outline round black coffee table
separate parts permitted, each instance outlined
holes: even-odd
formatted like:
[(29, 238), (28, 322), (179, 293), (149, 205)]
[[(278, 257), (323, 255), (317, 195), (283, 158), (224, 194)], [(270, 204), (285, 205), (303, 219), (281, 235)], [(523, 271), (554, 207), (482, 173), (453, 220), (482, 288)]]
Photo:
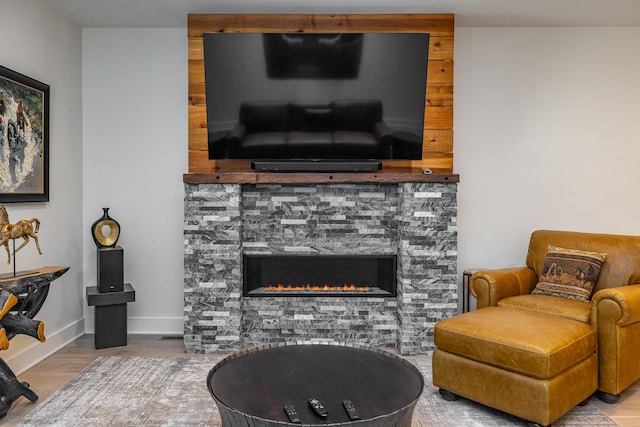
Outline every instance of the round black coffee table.
[[(424, 387), (424, 379), (419, 370), (409, 362), (388, 352), (365, 347), (333, 345), (275, 345), (254, 348), (239, 352), (227, 357), (213, 367), (207, 378), (208, 387), (219, 409), (223, 426), (233, 427), (258, 425), (263, 426), (301, 425), (324, 426), (333, 424), (367, 426), (389, 425), (410, 427), (414, 408)], [(327, 417), (321, 417), (309, 406), (308, 399), (317, 398), (327, 409)], [(361, 420), (352, 421), (343, 405), (343, 400), (351, 400)], [(294, 405), (301, 423), (292, 423), (285, 412), (285, 405)]]

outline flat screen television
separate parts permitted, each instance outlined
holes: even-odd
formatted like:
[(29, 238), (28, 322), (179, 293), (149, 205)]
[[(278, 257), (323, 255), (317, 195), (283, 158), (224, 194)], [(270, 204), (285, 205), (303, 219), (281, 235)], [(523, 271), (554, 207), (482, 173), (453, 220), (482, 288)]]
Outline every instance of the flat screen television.
[(424, 123), (429, 33), (233, 33), (217, 32), (203, 34), (204, 48), (209, 159), (246, 159), (254, 161), (253, 165), (273, 164), (321, 170), (330, 164), (329, 170), (343, 163), (349, 168), (361, 161), (372, 161), (379, 167), (380, 160), (395, 159), (421, 160)]

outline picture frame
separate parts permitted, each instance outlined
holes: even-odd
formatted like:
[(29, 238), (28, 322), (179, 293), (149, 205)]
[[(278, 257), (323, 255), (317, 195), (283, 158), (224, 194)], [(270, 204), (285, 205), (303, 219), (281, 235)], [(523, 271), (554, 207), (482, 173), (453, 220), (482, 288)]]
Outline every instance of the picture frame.
[(23, 202), (49, 202), (49, 102), (50, 86), (5, 67), (0, 66), (0, 203)]

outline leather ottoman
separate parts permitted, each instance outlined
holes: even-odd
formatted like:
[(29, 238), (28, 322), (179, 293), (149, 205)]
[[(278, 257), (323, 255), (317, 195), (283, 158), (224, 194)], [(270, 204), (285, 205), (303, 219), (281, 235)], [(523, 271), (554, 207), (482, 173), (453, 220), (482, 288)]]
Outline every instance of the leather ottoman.
[(598, 367), (596, 351), (596, 334), (592, 327), (584, 323), (553, 315), (506, 307), (487, 307), (438, 322), (435, 326), (435, 343), (437, 347), (433, 354), (433, 385), (452, 393), (542, 425), (548, 425), (588, 398), (598, 388)]

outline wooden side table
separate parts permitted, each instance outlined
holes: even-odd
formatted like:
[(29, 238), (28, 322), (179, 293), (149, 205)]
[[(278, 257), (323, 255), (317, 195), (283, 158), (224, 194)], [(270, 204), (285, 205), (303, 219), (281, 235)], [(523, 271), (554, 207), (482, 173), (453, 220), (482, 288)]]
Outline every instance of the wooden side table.
[(135, 301), (135, 291), (130, 283), (125, 283), (123, 291), (113, 292), (99, 292), (97, 286), (89, 287), (86, 288), (86, 297), (89, 306), (95, 306), (94, 327), (95, 330), (94, 341), (96, 349), (127, 345), (127, 303)]
[[(48, 294), (51, 282), (57, 279), (69, 270), (70, 266), (50, 266), (41, 268), (15, 276), (7, 276), (0, 279), (0, 349), (5, 350), (9, 347), (10, 341), (13, 337), (19, 334), (28, 335), (42, 342), (45, 342), (44, 329), (44, 323), (34, 319), (44, 303)], [(19, 380), (8, 365), (0, 357), (0, 418), (6, 416), (13, 402), (22, 396), (34, 403), (38, 398), (37, 394), (31, 390), (29, 384)]]

